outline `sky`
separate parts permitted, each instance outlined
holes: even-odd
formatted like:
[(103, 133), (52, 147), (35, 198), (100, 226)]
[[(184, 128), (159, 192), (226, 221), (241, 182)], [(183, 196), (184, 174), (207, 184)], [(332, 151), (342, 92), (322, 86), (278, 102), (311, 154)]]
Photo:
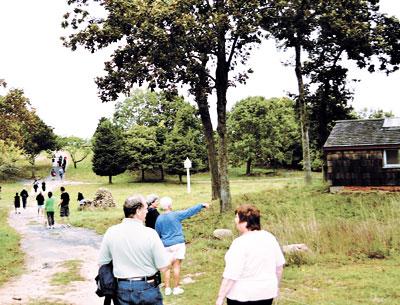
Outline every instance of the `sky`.
[[(40, 117), (53, 128), (56, 134), (64, 136), (74, 135), (85, 138), (92, 136), (101, 117), (111, 117), (116, 102), (102, 103), (97, 95), (97, 88), (94, 82), (94, 78), (103, 74), (104, 63), (111, 54), (110, 50), (93, 53), (83, 49), (74, 52), (62, 46), (60, 38), (66, 33), (60, 26), (63, 14), (68, 11), (67, 0), (0, 0), (0, 79), (6, 79), (9, 88), (19, 88), (23, 90)], [(292, 92), (296, 93), (296, 78), (292, 67), (285, 66), (281, 63), (289, 59), (291, 55), (277, 50), (273, 41), (266, 41), (254, 53), (246, 65), (254, 70), (246, 84), (228, 90), (228, 110), (238, 101), (249, 96), (280, 97)], [(349, 78), (357, 78), (361, 81), (352, 85), (355, 93), (352, 105), (357, 110), (364, 108), (392, 111), (396, 116), (400, 116), (400, 71), (387, 76), (383, 73), (371, 74), (353, 67), (350, 71)], [(400, 18), (400, 0), (381, 0), (381, 11)], [(210, 108), (214, 123), (216, 118), (215, 106)], [(215, 97), (211, 97), (210, 103), (215, 105)], [(0, 88), (0, 95), (4, 95), (6, 90)], [(180, 92), (189, 99), (188, 93)]]

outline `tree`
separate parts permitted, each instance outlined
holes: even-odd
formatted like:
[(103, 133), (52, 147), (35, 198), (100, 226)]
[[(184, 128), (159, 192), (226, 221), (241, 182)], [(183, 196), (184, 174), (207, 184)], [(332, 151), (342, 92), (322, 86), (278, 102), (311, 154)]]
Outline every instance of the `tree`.
[(228, 119), (228, 129), (230, 133), (230, 146), (231, 160), (236, 164), (246, 163), (246, 175), (251, 175), (251, 164), (278, 165), (276, 164), (289, 165), (292, 163), (293, 151), (295, 145), (299, 139), (299, 127), (297, 123), (294, 108), (294, 102), (287, 98), (274, 98), (266, 100), (264, 97), (250, 97), (238, 102), (233, 108), (229, 114)]
[(358, 112), (356, 113), (353, 112), (354, 119), (376, 119), (387, 118), (391, 118), (395, 117), (395, 116), (392, 111), (385, 111), (382, 109), (369, 109), (365, 107)]
[(31, 108), (29, 99), (24, 96), (23, 90), (17, 89), (10, 89), (6, 95), (2, 97), (0, 95), (0, 139), (13, 142), (19, 145), (23, 146), (24, 136), (24, 128), (34, 123), (32, 115), (33, 112)]
[(141, 177), (143, 182), (145, 180), (145, 170), (158, 169), (162, 164), (163, 156), (164, 154), (163, 149), (160, 145), (157, 138), (157, 128), (140, 125), (135, 125), (126, 133), (127, 141), (127, 147), (130, 157), (130, 161), (128, 169), (133, 170), (140, 170), (142, 174)]
[(57, 145), (56, 140), (56, 136), (53, 131), (53, 129), (44, 123), (35, 113), (31, 113), (32, 119), (30, 126), (23, 126), (23, 133), (24, 137), (23, 144), (23, 148), (25, 152), (32, 167), (32, 178), (35, 177), (35, 162), (36, 158), (42, 151), (47, 150), (54, 150)]
[(18, 146), (11, 142), (7, 142), (3, 140), (0, 140), (0, 179), (7, 179), (11, 177), (15, 176), (19, 174), (21, 169), (17, 166), (16, 162), (23, 158), (23, 152)]
[[(295, 72), (298, 84), (298, 90), (297, 101), (302, 133), (303, 160), (306, 182), (311, 182), (311, 168), (309, 144), (309, 110), (307, 106), (309, 89), (305, 82), (307, 76), (311, 77), (315, 84), (321, 85), (320, 89), (324, 90), (329, 79), (319, 73), (318, 67), (331, 68), (330, 72), (340, 73), (332, 79), (344, 82), (347, 71), (339, 63), (345, 53), (348, 59), (355, 61), (359, 68), (367, 68), (371, 73), (377, 69), (375, 59), (380, 63), (378, 69), (383, 70), (389, 73), (398, 69), (400, 61), (400, 25), (397, 19), (379, 13), (379, 0), (372, 0), (366, 1), (360, 0), (338, 1), (334, 0), (320, 1), (296, 0), (273, 0), (268, 2), (264, 15), (262, 25), (278, 42), (285, 49), (293, 49), (295, 54)], [(324, 72), (330, 71), (324, 68)]]
[(81, 162), (87, 158), (91, 152), (92, 151), (90, 142), (87, 140), (78, 137), (72, 136), (68, 137), (66, 137), (58, 139), (59, 147), (63, 148), (67, 150), (70, 154), (72, 161), (74, 165), (74, 168), (77, 168), (77, 163)]
[(185, 104), (180, 108), (176, 114), (173, 130), (167, 134), (164, 146), (165, 156), (164, 164), (168, 173), (178, 175), (181, 183), (182, 181), (182, 175), (186, 174), (186, 171), (183, 166), (183, 162), (187, 157), (192, 161), (192, 173), (204, 170), (206, 167), (207, 157), (207, 153), (204, 147), (204, 138), (201, 133), (200, 122), (196, 115), (196, 109), (189, 104)]
[(101, 118), (95, 132), (92, 145), (93, 155), (92, 168), (95, 173), (100, 176), (109, 176), (109, 183), (112, 184), (112, 176), (115, 176), (125, 172), (130, 161), (129, 155), (127, 151), (124, 135), (121, 129), (113, 124), (109, 119)]
[(232, 77), (233, 71), (247, 60), (251, 47), (260, 41), (261, 32), (259, 31), (260, 13), (259, 1), (248, 0), (232, 1), (177, 0), (160, 2), (148, 1), (93, 1), (101, 3), (108, 13), (106, 18), (97, 18), (89, 13), (85, 6), (91, 1), (83, 0), (71, 0), (67, 3), (75, 5), (73, 12), (65, 15), (64, 27), (70, 26), (78, 31), (65, 40), (65, 45), (74, 49), (79, 45), (83, 45), (93, 52), (117, 41), (121, 44), (115, 52), (111, 61), (106, 64), (107, 76), (97, 79), (102, 101), (115, 100), (120, 93), (128, 93), (133, 84), (148, 82), (152, 88), (159, 87), (175, 87), (176, 83), (188, 84), (198, 104), (209, 150), (209, 157), (213, 157), (212, 144), (212, 132), (206, 99), (211, 90), (215, 89), (217, 96), (217, 104), (219, 145), (218, 154), (218, 175), (220, 186), (220, 202), (221, 212), (231, 208), (231, 200), (228, 176), (228, 164), (226, 118), (227, 89), (236, 82), (245, 82), (248, 71), (238, 72)]

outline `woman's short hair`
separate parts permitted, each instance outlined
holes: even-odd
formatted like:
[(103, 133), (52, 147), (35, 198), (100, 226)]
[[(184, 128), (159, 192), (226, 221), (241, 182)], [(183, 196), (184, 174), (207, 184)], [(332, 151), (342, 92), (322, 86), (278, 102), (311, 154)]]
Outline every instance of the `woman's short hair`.
[(160, 200), (160, 206), (162, 210), (166, 210), (172, 207), (172, 198), (168, 197), (162, 197)]
[(135, 215), (138, 209), (139, 209), (147, 205), (145, 199), (142, 195), (137, 194), (127, 198), (124, 203), (123, 209), (125, 217), (128, 218)]
[(258, 230), (262, 229), (261, 228), (260, 223), (260, 210), (256, 208), (256, 207), (249, 204), (245, 204), (240, 206), (235, 210), (235, 215), (238, 215), (239, 221), (240, 222), (247, 222), (246, 228), (251, 231)]

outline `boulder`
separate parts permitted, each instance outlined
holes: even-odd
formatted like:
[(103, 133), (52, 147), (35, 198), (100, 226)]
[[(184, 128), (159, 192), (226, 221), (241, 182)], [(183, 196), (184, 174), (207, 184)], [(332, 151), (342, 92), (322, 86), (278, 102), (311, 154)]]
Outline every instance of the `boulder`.
[(282, 249), (285, 254), (289, 253), (298, 252), (308, 252), (310, 251), (306, 244), (291, 244), (290, 245), (286, 245), (282, 247)]
[(214, 229), (213, 236), (216, 238), (221, 240), (224, 239), (231, 238), (233, 235), (232, 231), (228, 229), (216, 229), (215, 231)]

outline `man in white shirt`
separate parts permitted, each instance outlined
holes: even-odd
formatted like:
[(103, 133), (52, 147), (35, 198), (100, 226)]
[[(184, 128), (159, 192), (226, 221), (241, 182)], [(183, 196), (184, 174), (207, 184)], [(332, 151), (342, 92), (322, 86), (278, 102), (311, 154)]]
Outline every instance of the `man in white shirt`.
[(170, 263), (168, 255), (157, 233), (152, 229), (144, 226), (144, 222), (147, 212), (147, 205), (143, 196), (139, 195), (134, 195), (126, 199), (123, 210), (126, 218), (120, 224), (110, 227), (104, 235), (100, 251), (99, 265), (108, 264), (111, 260), (113, 263), (113, 271), (114, 275), (117, 279), (118, 285), (117, 297), (120, 305), (152, 304), (157, 305), (162, 305), (162, 297), (155, 280), (155, 276), (158, 271), (166, 271)]

